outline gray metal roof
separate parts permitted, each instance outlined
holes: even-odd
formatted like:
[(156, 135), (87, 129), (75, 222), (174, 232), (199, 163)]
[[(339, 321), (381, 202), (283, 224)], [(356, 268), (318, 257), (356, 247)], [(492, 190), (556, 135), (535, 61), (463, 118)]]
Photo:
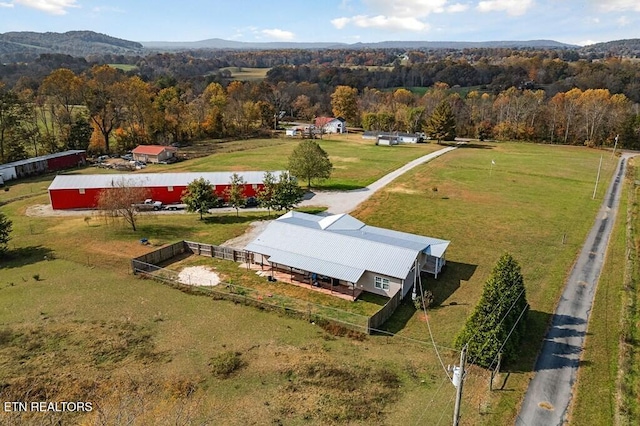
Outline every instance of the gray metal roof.
[(44, 161), (55, 158), (62, 157), (75, 154), (84, 153), (87, 151), (83, 150), (69, 150), (67, 151), (45, 155), (31, 158), (3, 164), (0, 165), (0, 169), (3, 168), (19, 166), (23, 165), (37, 162)]
[[(229, 184), (231, 177), (234, 172), (189, 172), (185, 173), (142, 173), (120, 174), (74, 175), (57, 175), (48, 188), (49, 190), (68, 189), (76, 189), (80, 188), (89, 189), (96, 189), (113, 187), (124, 181), (129, 186), (157, 187), (180, 186), (186, 186), (191, 182), (199, 178), (203, 178), (208, 181), (213, 185), (225, 185)], [(265, 171), (251, 171), (249, 172), (235, 172), (244, 179), (247, 184), (258, 184), (262, 183)], [(279, 171), (272, 172), (275, 176), (279, 176), (283, 172)]]
[[(402, 279), (406, 278), (420, 252), (429, 253), (432, 245), (445, 249), (436, 251), (441, 257), (449, 243), (448, 241), (425, 237), (369, 226), (346, 214), (322, 217), (295, 212), (289, 212), (271, 223), (256, 239), (246, 246), (247, 250), (271, 256), (276, 255), (282, 261), (277, 263), (287, 264), (283, 259), (308, 266), (298, 268), (320, 273), (316, 268), (322, 267), (332, 269), (321, 274), (345, 280), (353, 279), (357, 271), (368, 271)], [(319, 267), (313, 264), (317, 259)]]
[[(365, 271), (364, 269), (351, 267), (347, 265), (337, 263), (293, 253), (276, 249), (269, 247), (262, 248), (269, 252), (270, 262), (288, 266), (310, 272), (335, 278), (349, 282), (354, 283), (358, 281)], [(256, 252), (258, 253), (257, 246), (254, 246)]]

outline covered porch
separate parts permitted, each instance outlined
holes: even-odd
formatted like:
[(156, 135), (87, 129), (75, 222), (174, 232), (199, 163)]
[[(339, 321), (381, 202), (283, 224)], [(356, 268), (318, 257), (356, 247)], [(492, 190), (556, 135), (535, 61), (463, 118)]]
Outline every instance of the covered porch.
[(340, 298), (345, 300), (354, 301), (362, 294), (363, 290), (356, 288), (355, 284), (334, 278), (302, 270), (289, 266), (268, 262), (264, 264), (255, 263), (247, 264), (241, 264), (240, 267), (246, 268), (255, 271), (257, 275), (264, 277), (268, 280), (273, 280), (277, 282), (282, 282), (304, 288), (308, 290), (313, 291)]

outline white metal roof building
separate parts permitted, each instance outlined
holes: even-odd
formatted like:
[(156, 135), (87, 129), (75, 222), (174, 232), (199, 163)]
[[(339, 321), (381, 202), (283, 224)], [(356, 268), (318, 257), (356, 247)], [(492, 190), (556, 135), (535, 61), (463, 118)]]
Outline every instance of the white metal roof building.
[(403, 288), (403, 296), (413, 283), (412, 276), (417, 262), (421, 271), (426, 265), (432, 265), (434, 269), (429, 271), (437, 276), (445, 262), (445, 254), (449, 241), (370, 226), (346, 214), (333, 215), (325, 217), (296, 212), (289, 212), (271, 223), (258, 237), (246, 246), (245, 250), (262, 255), (271, 265), (278, 264), (333, 278), (356, 285), (365, 290), (387, 295), (395, 293), (388, 281), (386, 288), (377, 285), (377, 278), (394, 281), (397, 285), (396, 291)]
[[(124, 181), (128, 186), (155, 187), (165, 187), (169, 186), (186, 187), (190, 183), (196, 179), (203, 178), (208, 181), (213, 185), (228, 185), (234, 172), (189, 172), (185, 173), (151, 173), (129, 174), (106, 174), (84, 175), (57, 175), (49, 187), (49, 190), (82, 188), (89, 189), (93, 188), (98, 189), (113, 187)], [(239, 176), (243, 178), (246, 184), (261, 184), (263, 180), (265, 171), (251, 171), (249, 172), (236, 172)], [(273, 174), (277, 177), (283, 172), (276, 170)]]

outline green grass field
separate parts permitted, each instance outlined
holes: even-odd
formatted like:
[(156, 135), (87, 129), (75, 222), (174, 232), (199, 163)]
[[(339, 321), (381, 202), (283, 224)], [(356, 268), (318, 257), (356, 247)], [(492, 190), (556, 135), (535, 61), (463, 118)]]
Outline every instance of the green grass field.
[(265, 79), (266, 75), (270, 68), (260, 68), (238, 67), (227, 67), (220, 70), (227, 70), (230, 72), (233, 79), (243, 81), (260, 81)]
[[(313, 188), (333, 190), (344, 190), (362, 188), (416, 158), (442, 148), (442, 146), (435, 144), (412, 144), (390, 147), (377, 146), (370, 140), (365, 140), (358, 134), (341, 136), (325, 135), (322, 140), (316, 140), (328, 154), (334, 167), (331, 178), (313, 184)], [(280, 170), (288, 169), (288, 157), (301, 139), (248, 140), (244, 146), (241, 142), (228, 144), (211, 141), (215, 148), (219, 147), (216, 154), (173, 165), (154, 165), (146, 168), (145, 172), (174, 171), (205, 171)]]
[(125, 72), (137, 69), (137, 66), (129, 64), (119, 64), (116, 63), (112, 64), (106, 64), (109, 66), (113, 68), (119, 69)]
[[(261, 215), (217, 216), (200, 222), (195, 215), (147, 215), (141, 219), (139, 233), (94, 217), (26, 217), (27, 207), (47, 202), (48, 177), (14, 184), (0, 196), (3, 212), (13, 220), (12, 260), (0, 263), (0, 357), (3, 400), (24, 400), (27, 392), (51, 400), (89, 400), (100, 406), (100, 413), (112, 425), (119, 414), (134, 417), (141, 424), (176, 424), (179, 413), (192, 421), (222, 424), (435, 424), (450, 421), (454, 394), (433, 351), (424, 317), (405, 304), (385, 327), (397, 336), (374, 335), (361, 340), (338, 337), (314, 324), (250, 307), (184, 293), (157, 282), (134, 278), (129, 271), (129, 259), (150, 250), (137, 241), (146, 236), (154, 246), (186, 239), (216, 244), (241, 234), (251, 221), (260, 219)], [(531, 371), (540, 340), (567, 273), (592, 223), (615, 164), (606, 160), (596, 200), (590, 199), (601, 153), (584, 148), (504, 143), (462, 148), (407, 173), (382, 190), (353, 214), (369, 224), (451, 240), (447, 266), (438, 280), (426, 278), (426, 286), (434, 293), (436, 305), (428, 317), (445, 364), (456, 364), (459, 354), (448, 347), (481, 294), (482, 286), (499, 255), (508, 249), (521, 263), (532, 308), (527, 339), (520, 362), (505, 367), (503, 390), (489, 392), (486, 373), (472, 366), (465, 389), (463, 424), (511, 424)], [(337, 165), (335, 181), (340, 185), (363, 186), (393, 168), (436, 146), (374, 147), (349, 139), (342, 141), (320, 141)], [(293, 143), (285, 141), (276, 150), (263, 146), (217, 154), (167, 167), (161, 170), (222, 170), (237, 167), (278, 169)], [(227, 376), (216, 375), (213, 367), (231, 351), (237, 362)], [(221, 263), (214, 265), (237, 280), (252, 284), (234, 267)], [(11, 425), (27, 421), (17, 414), (2, 413), (2, 421)], [(79, 417), (61, 415), (64, 423), (76, 423)], [(98, 411), (82, 420), (96, 420)], [(32, 415), (33, 424), (44, 418)]]

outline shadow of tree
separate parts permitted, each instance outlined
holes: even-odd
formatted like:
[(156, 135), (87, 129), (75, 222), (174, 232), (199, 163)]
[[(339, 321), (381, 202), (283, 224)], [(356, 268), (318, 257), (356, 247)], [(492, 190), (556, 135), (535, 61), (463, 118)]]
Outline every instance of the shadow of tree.
[(274, 215), (272, 212), (272, 216), (270, 219), (265, 211), (264, 214), (258, 214), (260, 215), (253, 214), (248, 216), (246, 215), (238, 215), (237, 217), (235, 213), (215, 215), (211, 216), (205, 216), (202, 221), (207, 224), (233, 224), (251, 222), (263, 220), (273, 219), (279, 215)]
[(7, 251), (0, 259), (0, 269), (6, 269), (17, 268), (47, 260), (50, 260), (54, 258), (54, 253), (52, 249), (41, 246), (30, 246), (28, 247), (23, 247)]
[(489, 149), (489, 150), (494, 148), (494, 146), (484, 143), (478, 142), (480, 143), (468, 142), (467, 143), (458, 145), (460, 149)]

